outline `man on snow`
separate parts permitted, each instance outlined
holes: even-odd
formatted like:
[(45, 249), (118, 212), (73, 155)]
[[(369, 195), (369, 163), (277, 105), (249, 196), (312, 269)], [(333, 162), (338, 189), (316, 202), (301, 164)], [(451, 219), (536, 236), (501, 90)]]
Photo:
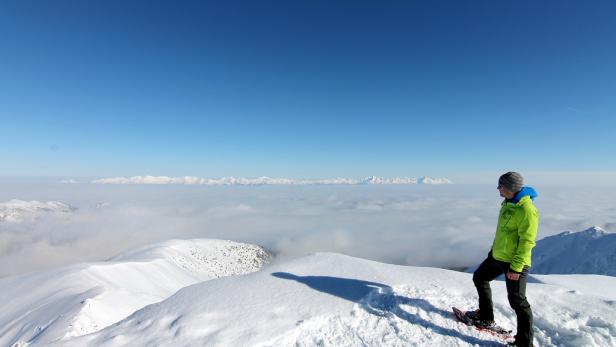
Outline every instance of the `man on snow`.
[(492, 304), (490, 282), (502, 274), (506, 273), (506, 285), (509, 303), (517, 315), (517, 334), (512, 346), (532, 346), (533, 341), (532, 320), (532, 311), (525, 294), (529, 271), (531, 264), (531, 251), (535, 244), (539, 218), (537, 210), (532, 201), (538, 195), (533, 188), (523, 186), (523, 178), (518, 172), (508, 172), (499, 177), (498, 188), (500, 196), (505, 198), (501, 205), (496, 233), (491, 250), (488, 256), (474, 273), (473, 278), (479, 297), (479, 309), (475, 311), (470, 311), (466, 314), (475, 321), (478, 326), (489, 328), (495, 325)]

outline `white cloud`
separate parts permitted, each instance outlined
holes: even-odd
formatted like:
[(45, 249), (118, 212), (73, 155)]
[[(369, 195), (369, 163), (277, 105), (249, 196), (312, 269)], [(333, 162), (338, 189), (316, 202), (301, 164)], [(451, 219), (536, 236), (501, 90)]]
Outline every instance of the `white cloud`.
[[(333, 251), (391, 263), (449, 267), (462, 267), (472, 265), (484, 258), (492, 242), (500, 201), (495, 186), (454, 185), (445, 187), (417, 185), (332, 185), (198, 186), (185, 187), (174, 185), (147, 186), (132, 185), (113, 188), (105, 185), (68, 185), (59, 190), (52, 185), (15, 187), (0, 183), (0, 202), (22, 197), (26, 201), (60, 200), (64, 205), (78, 207), (69, 213), (50, 213), (36, 210), (34, 218), (27, 218), (20, 222), (0, 222), (0, 276), (76, 262), (106, 259), (126, 249), (173, 238), (219, 238), (260, 244), (278, 253), (282, 259), (319, 251)], [(578, 231), (596, 224), (612, 231), (616, 222), (616, 190), (603, 187), (539, 187), (536, 204), (541, 214), (539, 238), (567, 230)]]
[(80, 183), (77, 180), (73, 179), (63, 179), (65, 180), (61, 180), (60, 183), (67, 184), (75, 184)]

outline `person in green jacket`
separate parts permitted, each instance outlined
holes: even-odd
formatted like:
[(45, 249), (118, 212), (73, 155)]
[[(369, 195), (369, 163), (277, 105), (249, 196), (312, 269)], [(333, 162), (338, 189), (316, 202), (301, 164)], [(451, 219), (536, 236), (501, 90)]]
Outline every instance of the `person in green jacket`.
[(496, 233), (491, 250), (486, 258), (474, 273), (473, 278), (479, 297), (479, 309), (475, 311), (470, 311), (466, 314), (481, 327), (488, 328), (495, 326), (491, 294), (490, 282), (502, 274), (506, 274), (506, 285), (509, 303), (516, 313), (517, 319), (517, 332), (513, 346), (533, 346), (533, 317), (531, 308), (526, 298), (526, 288), (531, 261), (531, 251), (534, 246), (537, 233), (539, 214), (532, 201), (538, 196), (533, 188), (524, 186), (523, 177), (518, 172), (508, 172), (499, 177), (498, 188), (501, 197), (505, 198), (501, 205)]

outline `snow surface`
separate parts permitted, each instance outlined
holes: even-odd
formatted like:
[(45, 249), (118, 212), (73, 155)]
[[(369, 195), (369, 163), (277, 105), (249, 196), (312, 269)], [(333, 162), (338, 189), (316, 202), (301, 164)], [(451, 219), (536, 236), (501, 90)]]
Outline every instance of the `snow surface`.
[(0, 279), (0, 346), (33, 344), (45, 345), (55, 340), (92, 333), (123, 319), (142, 307), (165, 299), (181, 288), (195, 283), (225, 276), (243, 274), (255, 271), (271, 260), (271, 256), (262, 248), (258, 246), (221, 240), (199, 239), (195, 240), (171, 240), (127, 252), (105, 262), (82, 264), (46, 271)]
[(539, 274), (595, 274), (616, 276), (616, 233), (610, 233), (596, 226), (594, 226), (586, 230), (578, 232), (572, 232), (568, 231), (539, 240), (533, 252), (532, 267), (532, 272)]
[(541, 283), (545, 284), (554, 285), (556, 290), (568, 289), (572, 293), (580, 295), (590, 295), (606, 299), (607, 300), (616, 300), (616, 278), (611, 276), (581, 274), (565, 275), (537, 275), (531, 273), (531, 277), (530, 281), (537, 283)]
[(218, 179), (205, 178), (190, 176), (179, 177), (157, 176), (135, 176), (131, 177), (119, 177), (103, 178), (91, 181), (92, 183), (103, 184), (172, 184), (203, 185), (349, 185), (372, 184), (450, 184), (453, 182), (446, 178), (436, 178), (426, 177), (418, 178), (404, 177), (388, 178), (372, 176), (360, 180), (349, 178), (341, 178), (314, 180), (303, 180), (284, 178), (272, 178), (268, 177), (248, 178), (225, 177)]
[(13, 199), (8, 201), (0, 203), (0, 222), (21, 222), (25, 220), (29, 220), (36, 219), (46, 213), (69, 213), (77, 209), (61, 202), (55, 201), (40, 202), (38, 201), (28, 201)]
[[(358, 346), (500, 346), (498, 338), (477, 331), (454, 320), (450, 312), (451, 305), (466, 309), (476, 308), (476, 294), (470, 274), (440, 269), (390, 265), (333, 253), (321, 253), (266, 267), (248, 275), (227, 277), (188, 286), (162, 302), (147, 306), (118, 323), (92, 334), (58, 341), (54, 345), (67, 346)], [(536, 346), (616, 346), (616, 295), (608, 289), (616, 287), (616, 277), (584, 275), (585, 284), (594, 283), (601, 295), (597, 296), (591, 286), (575, 291), (581, 277), (558, 276), (552, 284), (530, 283), (526, 292), (534, 312)], [(515, 329), (515, 315), (508, 304), (505, 286), (501, 280), (492, 283), (496, 320), (507, 328)], [(551, 276), (540, 276), (547, 282)], [(33, 345), (40, 345), (42, 341), (34, 341)]]

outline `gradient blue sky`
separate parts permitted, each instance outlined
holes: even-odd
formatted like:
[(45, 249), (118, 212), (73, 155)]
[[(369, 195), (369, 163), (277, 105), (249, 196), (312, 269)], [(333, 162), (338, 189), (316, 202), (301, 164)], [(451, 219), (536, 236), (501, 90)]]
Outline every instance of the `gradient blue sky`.
[(128, 176), (132, 175), (261, 176), (304, 178), (383, 176), (443, 176), (480, 171), (616, 171), (616, 114), (616, 2), (610, 1), (202, 1), (2, 1), (0, 11), (0, 176)]

